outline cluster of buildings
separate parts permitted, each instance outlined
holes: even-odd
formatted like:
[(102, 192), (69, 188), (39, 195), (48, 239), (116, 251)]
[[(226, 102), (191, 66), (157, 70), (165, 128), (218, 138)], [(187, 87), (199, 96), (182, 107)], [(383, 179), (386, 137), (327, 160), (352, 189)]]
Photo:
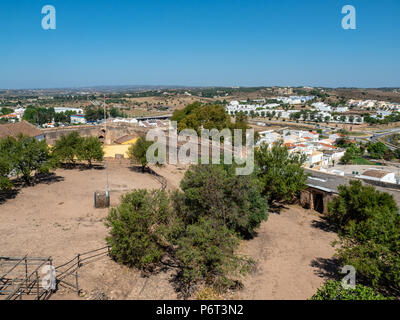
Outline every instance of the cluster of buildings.
[[(275, 100), (280, 101), (280, 103), (260, 104), (244, 104), (237, 101), (232, 101), (226, 107), (227, 112), (231, 115), (233, 115), (239, 112), (243, 112), (250, 115), (253, 114), (262, 117), (268, 117), (270, 116), (285, 119), (291, 119), (291, 115), (301, 112), (299, 109), (295, 110), (293, 109), (289, 110), (281, 107), (281, 103), (293, 105), (298, 104), (303, 104), (314, 99), (314, 96), (293, 96), (288, 98), (276, 98)], [(332, 123), (344, 123), (361, 124), (365, 121), (363, 116), (345, 115), (350, 109), (346, 106), (339, 106), (334, 108), (323, 102), (318, 102), (311, 104), (312, 110), (303, 109), (308, 113), (304, 113), (298, 120), (309, 121), (320, 118), (322, 121)], [(304, 114), (308, 114), (306, 118)]]
[(281, 103), (293, 105), (303, 104), (315, 99), (315, 96), (290, 96), (288, 97), (277, 97), (276, 100), (281, 102)]
[(13, 110), (15, 111), (14, 112), (9, 114), (0, 116), (0, 119), (7, 119), (11, 122), (21, 121), (22, 118), (24, 114), (25, 110), (25, 108), (17, 108)]
[(341, 138), (341, 134), (335, 134), (331, 135), (326, 139), (320, 139), (320, 135), (314, 131), (291, 130), (287, 129), (280, 133), (272, 130), (261, 132), (259, 132), (260, 138), (257, 144), (259, 145), (263, 143), (268, 144), (270, 147), (282, 140), (283, 145), (287, 147), (290, 153), (296, 153), (306, 155), (307, 158), (306, 163), (307, 167), (326, 166), (333, 165), (338, 163), (345, 153), (345, 150), (339, 148), (334, 145), (337, 140)]
[(253, 113), (259, 116), (266, 116), (267, 113), (273, 113), (281, 118), (288, 119), (290, 118), (290, 114), (298, 112), (297, 110), (289, 110), (279, 109), (280, 104), (276, 103), (267, 104), (263, 105), (259, 104), (241, 104), (237, 101), (232, 101), (226, 108), (227, 112), (232, 115), (238, 112), (243, 112), (247, 114)]
[(394, 103), (385, 101), (369, 100), (359, 100), (349, 99), (347, 103), (348, 106), (352, 106), (361, 109), (374, 108), (381, 110), (386, 110), (399, 111), (400, 109), (400, 104), (398, 103)]

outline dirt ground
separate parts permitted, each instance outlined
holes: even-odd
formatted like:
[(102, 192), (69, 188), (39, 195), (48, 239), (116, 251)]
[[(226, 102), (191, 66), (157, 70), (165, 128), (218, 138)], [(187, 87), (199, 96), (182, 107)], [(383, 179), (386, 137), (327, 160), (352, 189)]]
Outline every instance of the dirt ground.
[(249, 241), (242, 242), (241, 253), (254, 259), (257, 263), (256, 272), (244, 280), (244, 289), (237, 294), (234, 298), (256, 300), (277, 300), (309, 299), (325, 281), (330, 270), (325, 270), (326, 265), (332, 265), (334, 250), (331, 244), (336, 238), (336, 234), (325, 230), (323, 221), (317, 213), (295, 206), (291, 206), (284, 209), (279, 213), (271, 213), (267, 222), (263, 222), (258, 232), (258, 236)]
[[(59, 169), (51, 179), (35, 186), (21, 189), (15, 197), (0, 203), (0, 256), (20, 256), (43, 257), (52, 256), (57, 267), (79, 254), (106, 246), (105, 238), (109, 232), (103, 223), (108, 209), (93, 209), (93, 195), (96, 190), (104, 190), (106, 182), (105, 170), (94, 169), (90, 170), (67, 170)], [(319, 228), (320, 218), (311, 212), (292, 205), (278, 214), (271, 214), (268, 221), (262, 224), (257, 238), (242, 243), (241, 252), (258, 260), (256, 272), (245, 279), (245, 289), (234, 294), (233, 298), (242, 299), (308, 299), (324, 281), (320, 268), (314, 264), (321, 259), (332, 259), (333, 250), (330, 244), (336, 235)], [(178, 299), (171, 281), (174, 271), (168, 269), (144, 279), (139, 271), (122, 266), (105, 256), (98, 260), (79, 269), (79, 286), (83, 290), (80, 297), (75, 293), (62, 287), (50, 298), (57, 299)], [(117, 205), (121, 195), (135, 188), (160, 188), (160, 182), (150, 175), (141, 173), (114, 164), (109, 166), (109, 177), (111, 193), (111, 205)], [(168, 191), (177, 188), (184, 173), (183, 168), (154, 168), (160, 174), (166, 177)]]

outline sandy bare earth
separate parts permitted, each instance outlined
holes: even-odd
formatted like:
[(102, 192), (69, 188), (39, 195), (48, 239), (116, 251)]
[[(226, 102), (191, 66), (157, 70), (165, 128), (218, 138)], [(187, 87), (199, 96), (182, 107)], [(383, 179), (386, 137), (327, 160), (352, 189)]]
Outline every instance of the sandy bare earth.
[(267, 222), (262, 223), (256, 238), (242, 243), (241, 253), (258, 261), (255, 273), (244, 280), (244, 289), (234, 297), (241, 299), (255, 299), (260, 300), (283, 299), (287, 300), (300, 299), (309, 299), (324, 282), (326, 278), (324, 267), (326, 262), (330, 263), (335, 250), (330, 244), (337, 238), (335, 233), (323, 230), (320, 226), (323, 222), (317, 213), (295, 206), (290, 206), (279, 214), (271, 213)]
[[(106, 176), (104, 170), (63, 170), (59, 169), (52, 181), (21, 189), (15, 198), (11, 198), (0, 204), (0, 256), (16, 256), (53, 257), (56, 266), (70, 260), (77, 254), (100, 248), (106, 245), (105, 238), (108, 233), (103, 221), (109, 210), (93, 208), (93, 195), (95, 190), (105, 190)], [(245, 279), (245, 288), (233, 296), (239, 299), (308, 299), (324, 281), (318, 273), (318, 268), (310, 266), (316, 258), (332, 258), (333, 250), (330, 244), (336, 235), (313, 226), (313, 221), (319, 221), (319, 217), (298, 207), (291, 207), (279, 214), (271, 214), (268, 221), (261, 226), (258, 237), (250, 241), (243, 242), (241, 250), (245, 254), (258, 260), (257, 271)], [(62, 287), (51, 299), (177, 299), (178, 297), (170, 281), (175, 271), (168, 270), (146, 278), (142, 277), (139, 271), (122, 266), (105, 256), (100, 260), (79, 269), (79, 285), (83, 292), (82, 297)], [(111, 192), (111, 205), (118, 205), (120, 195), (134, 188), (160, 188), (160, 182), (148, 174), (143, 174), (115, 164), (109, 166), (109, 177)], [(167, 189), (171, 190), (178, 187), (184, 171), (176, 168), (162, 168), (155, 170), (167, 178)]]

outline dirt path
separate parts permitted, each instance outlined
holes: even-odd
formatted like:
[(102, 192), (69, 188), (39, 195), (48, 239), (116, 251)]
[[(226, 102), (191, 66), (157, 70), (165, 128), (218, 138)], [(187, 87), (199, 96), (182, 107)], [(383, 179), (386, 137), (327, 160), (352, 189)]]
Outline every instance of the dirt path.
[(324, 278), (320, 276), (321, 270), (317, 267), (311, 266), (318, 261), (329, 261), (335, 252), (330, 243), (337, 238), (335, 233), (325, 231), (317, 226), (323, 221), (316, 214), (296, 206), (292, 206), (278, 214), (270, 214), (268, 221), (262, 224), (256, 238), (242, 243), (241, 252), (246, 255), (251, 257), (258, 262), (256, 272), (245, 279), (244, 284), (245, 288), (234, 297), (240, 299), (259, 299), (263, 300), (282, 299), (309, 299), (324, 282)]

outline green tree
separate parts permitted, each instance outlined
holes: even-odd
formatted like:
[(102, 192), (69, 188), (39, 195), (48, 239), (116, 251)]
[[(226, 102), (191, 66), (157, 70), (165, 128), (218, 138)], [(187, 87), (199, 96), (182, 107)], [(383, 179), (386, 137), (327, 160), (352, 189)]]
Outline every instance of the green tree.
[(136, 163), (141, 165), (142, 169), (143, 172), (148, 164), (148, 162), (147, 155), (146, 155), (148, 148), (154, 143), (151, 141), (147, 141), (145, 137), (142, 136), (137, 140), (135, 144), (129, 147), (128, 151), (128, 155), (131, 160)]
[(86, 137), (88, 138), (83, 138), (83, 139), (78, 147), (78, 159), (80, 160), (84, 160), (88, 162), (89, 167), (92, 167), (92, 162), (95, 161), (99, 161), (97, 162), (103, 161), (104, 157), (103, 145), (102, 144), (96, 137)]
[(10, 108), (8, 108), (4, 107), (0, 109), (0, 115), (6, 115), (10, 114), (14, 112), (14, 110)]
[(37, 139), (23, 136), (20, 136), (16, 139), (10, 137), (12, 145), (11, 162), (16, 174), (22, 174), (24, 181), (29, 185), (32, 181), (31, 172), (40, 173), (47, 173), (50, 169), (55, 167), (54, 163), (51, 156), (49, 148), (45, 140), (39, 141)]
[(340, 160), (342, 164), (349, 164), (353, 163), (362, 156), (362, 153), (360, 149), (358, 148), (353, 144), (351, 144), (346, 150), (345, 154)]
[(297, 154), (290, 154), (287, 148), (282, 145), (282, 143), (278, 143), (270, 149), (268, 145), (262, 144), (259, 148), (255, 150), (255, 161), (259, 169), (257, 174), (261, 185), (263, 195), (268, 197), (271, 204), (274, 201), (291, 201), (298, 197), (300, 192), (306, 187), (307, 175), (302, 167), (305, 161), (305, 157)]
[(57, 140), (54, 147), (52, 151), (54, 157), (60, 162), (67, 162), (71, 164), (75, 164), (76, 160), (79, 158), (79, 154), (83, 140), (83, 139), (76, 130), (66, 135), (61, 136), (61, 138)]
[[(171, 119), (178, 122), (178, 131), (186, 129), (192, 129), (196, 131), (199, 136), (202, 129), (209, 129), (207, 130), (215, 129), (219, 130), (228, 129), (234, 130), (235, 129), (240, 129), (244, 130), (243, 135), (244, 137), (246, 133), (245, 131), (248, 127), (246, 113), (240, 112), (236, 115), (235, 123), (232, 123), (229, 115), (226, 111), (225, 108), (219, 105), (213, 105), (209, 104), (203, 105), (199, 102), (194, 102), (196, 103), (190, 104), (183, 109), (175, 111)], [(244, 144), (246, 139), (241, 139)]]
[(388, 148), (387, 148), (385, 144), (381, 142), (376, 142), (378, 143), (373, 143), (368, 146), (368, 151), (370, 155), (373, 159), (383, 159)]
[(317, 293), (310, 299), (313, 300), (393, 300), (393, 298), (386, 297), (379, 293), (377, 293), (374, 289), (359, 284), (353, 289), (347, 289), (343, 288), (342, 283), (339, 281), (328, 280), (322, 287), (318, 289)]
[(9, 137), (8, 138), (0, 139), (0, 190), (7, 190), (11, 189), (13, 185), (9, 177), (11, 174), (14, 167), (13, 158), (12, 156), (13, 148), (16, 140)]

